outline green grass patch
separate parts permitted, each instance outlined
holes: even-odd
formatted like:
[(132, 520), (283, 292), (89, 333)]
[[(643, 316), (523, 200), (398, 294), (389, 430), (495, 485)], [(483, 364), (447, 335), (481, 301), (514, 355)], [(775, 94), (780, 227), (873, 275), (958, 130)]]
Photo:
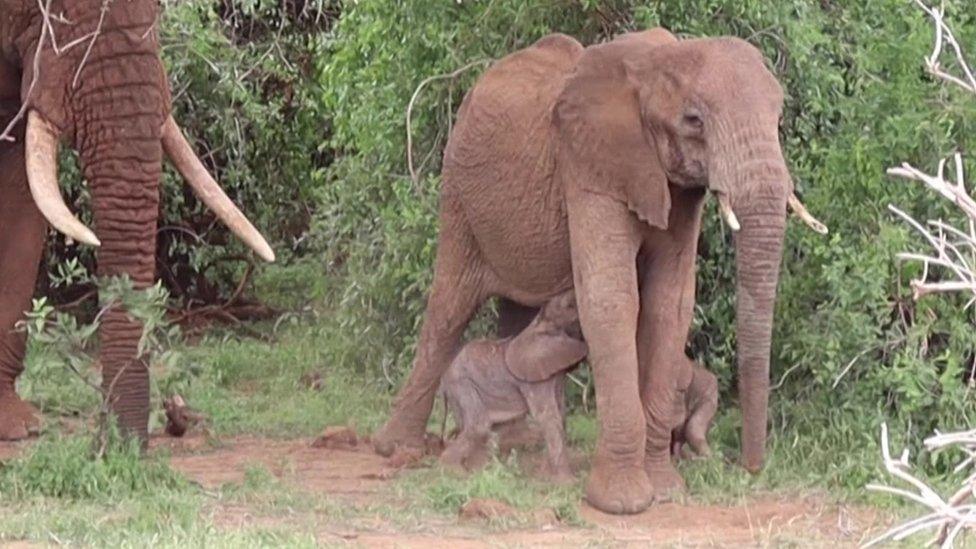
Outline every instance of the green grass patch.
[(0, 494), (4, 499), (21, 500), (37, 497), (61, 498), (67, 500), (111, 500), (146, 494), (157, 494), (161, 492), (186, 493), (190, 487), (183, 477), (174, 471), (158, 456), (143, 458), (135, 441), (123, 442), (114, 437), (103, 457), (93, 456), (95, 440), (91, 435), (61, 436), (53, 434), (43, 438), (31, 447), (25, 455), (0, 466)]

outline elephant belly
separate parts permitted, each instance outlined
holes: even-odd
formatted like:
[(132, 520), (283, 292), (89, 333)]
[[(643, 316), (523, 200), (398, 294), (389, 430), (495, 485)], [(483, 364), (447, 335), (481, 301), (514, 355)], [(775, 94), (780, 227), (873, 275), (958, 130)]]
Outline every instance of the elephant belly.
[(489, 265), (499, 283), (496, 293), (527, 305), (540, 305), (554, 295), (572, 287), (572, 274), (568, 231), (564, 214), (559, 211), (552, 211), (529, 195), (515, 199), (498, 197), (499, 201), (507, 204), (497, 214), (486, 212), (479, 208), (469, 210), (468, 220), (473, 230), (483, 257)]
[(552, 126), (552, 107), (582, 48), (570, 38), (555, 34), (497, 63), (466, 97), (445, 153), (443, 191), (459, 200), (482, 255), (498, 280), (497, 293), (526, 305), (539, 305), (552, 296), (572, 286), (569, 240), (563, 190), (554, 177), (555, 165)]

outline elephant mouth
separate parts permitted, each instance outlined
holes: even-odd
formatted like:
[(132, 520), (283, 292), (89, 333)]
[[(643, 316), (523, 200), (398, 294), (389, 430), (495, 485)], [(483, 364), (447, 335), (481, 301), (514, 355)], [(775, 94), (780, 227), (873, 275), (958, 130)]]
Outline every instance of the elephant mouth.
[[(34, 110), (28, 114), (26, 137), (26, 168), (30, 191), (39, 210), (54, 228), (74, 240), (97, 247), (101, 244), (96, 235), (72, 213), (61, 196), (58, 180), (57, 158), (60, 135), (56, 128), (45, 120)], [(236, 235), (263, 259), (270, 262), (275, 260), (274, 252), (264, 238), (213, 179), (193, 151), (176, 121), (170, 115), (162, 127), (162, 146), (165, 153), (198, 197)]]
[[(812, 230), (820, 234), (824, 235), (828, 234), (829, 230), (827, 226), (812, 215), (796, 195), (795, 193), (791, 192), (787, 200), (788, 207), (792, 212), (797, 217)], [(712, 191), (716, 197), (719, 205), (719, 213), (723, 220), (733, 232), (737, 232), (741, 229), (741, 225), (732, 207), (730, 198), (727, 193), (720, 191)]]

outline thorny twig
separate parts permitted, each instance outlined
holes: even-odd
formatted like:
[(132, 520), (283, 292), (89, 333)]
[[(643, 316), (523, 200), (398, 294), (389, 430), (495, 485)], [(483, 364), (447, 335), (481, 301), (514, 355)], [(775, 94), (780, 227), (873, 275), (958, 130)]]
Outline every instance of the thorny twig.
[(425, 87), (433, 82), (441, 80), (453, 80), (471, 68), (492, 62), (488, 59), (480, 59), (469, 63), (458, 69), (450, 73), (440, 74), (429, 77), (422, 81), (415, 90), (409, 102), (406, 113), (407, 161), (411, 179), (415, 186), (419, 182), (418, 175), (414, 167), (413, 152), (412, 119), (412, 113), (416, 102), (420, 94)]
[[(887, 425), (883, 424), (881, 430), (881, 448), (885, 469), (891, 476), (912, 487), (915, 491), (884, 485), (870, 484), (867, 489), (891, 493), (928, 507), (931, 512), (923, 516), (895, 526), (862, 547), (869, 547), (888, 540), (900, 541), (917, 532), (934, 527), (938, 527), (938, 534), (929, 544), (938, 544), (944, 548), (952, 547), (957, 536), (963, 529), (976, 527), (976, 504), (965, 502), (972, 497), (976, 486), (976, 474), (969, 475), (963, 482), (961, 488), (948, 498), (944, 498), (912, 473), (909, 463), (909, 453), (907, 449), (896, 459), (891, 456)], [(976, 429), (967, 432), (943, 434), (937, 433), (923, 442), (930, 452), (955, 446), (961, 449), (969, 456), (956, 468), (957, 472), (972, 466), (976, 450)]]
[[(940, 161), (936, 174), (927, 174), (907, 163), (887, 171), (891, 175), (921, 182), (958, 207), (968, 219), (966, 231), (939, 220), (931, 220), (923, 224), (893, 205), (888, 208), (910, 225), (923, 236), (934, 252), (930, 255), (915, 253), (898, 253), (900, 259), (922, 262), (923, 274), (911, 282), (915, 300), (933, 293), (968, 293), (974, 295), (965, 308), (976, 302), (976, 202), (966, 189), (963, 157), (958, 152), (952, 156), (955, 180), (950, 182), (946, 177), (947, 158)], [(868, 485), (869, 489), (890, 493), (927, 507), (930, 513), (897, 525), (867, 543), (865, 548), (888, 540), (900, 541), (920, 531), (936, 528), (938, 534), (928, 543), (950, 548), (963, 530), (976, 528), (976, 504), (972, 500), (976, 494), (976, 430), (935, 435), (925, 440), (924, 445), (931, 452), (951, 447), (961, 449), (967, 455), (954, 469), (955, 474), (968, 472), (958, 489), (945, 499), (911, 472), (907, 448), (897, 460), (890, 453), (887, 426), (882, 424), (881, 447), (885, 470), (894, 478), (912, 487), (908, 489), (882, 485)], [(952, 31), (944, 21), (944, 8), (929, 7), (920, 0), (915, 1), (935, 22), (935, 42), (932, 53), (925, 60), (928, 72), (976, 95), (976, 80)], [(952, 75), (941, 68), (939, 58), (948, 44), (964, 77)], [(936, 269), (955, 278), (931, 280), (931, 273)]]
[(68, 43), (63, 46), (59, 46), (53, 24), (72, 25), (73, 23), (61, 14), (51, 14), (51, 0), (37, 0), (38, 7), (42, 20), (42, 28), (32, 60), (32, 76), (26, 95), (22, 100), (18, 111), (0, 134), (0, 142), (14, 142), (13, 130), (17, 125), (26, 116), (30, 101), (40, 77), (42, 55), (49, 42), (53, 53), (59, 57), (79, 45), (88, 42), (88, 47), (78, 67), (74, 78), (72, 87), (76, 88), (82, 69), (86, 64), (96, 41), (101, 32), (103, 23), (109, 7), (113, 0), (103, 0), (99, 21), (95, 30)]

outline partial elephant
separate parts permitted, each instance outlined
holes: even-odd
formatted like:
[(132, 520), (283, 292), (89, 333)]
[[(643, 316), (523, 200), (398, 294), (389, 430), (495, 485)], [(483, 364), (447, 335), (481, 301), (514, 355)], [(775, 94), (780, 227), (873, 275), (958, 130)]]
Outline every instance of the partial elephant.
[(457, 436), (449, 443), (440, 458), (443, 463), (451, 467), (469, 469), (481, 465), (486, 457), (487, 442), (495, 426), (520, 419), (528, 415), (535, 421), (546, 443), (550, 476), (561, 483), (573, 480), (565, 442), (565, 405), (564, 398), (565, 372), (586, 357), (586, 346), (580, 332), (573, 291), (569, 291), (548, 302), (529, 325), (516, 336), (497, 340), (480, 339), (466, 343), (441, 380), (441, 391), (458, 428)]
[(684, 406), (682, 418), (676, 428), (672, 430), (672, 456), (677, 459), (681, 458), (704, 457), (710, 455), (710, 448), (707, 441), (707, 434), (718, 408), (718, 383), (715, 375), (694, 362), (691, 366), (692, 378), (684, 396)]
[[(37, 411), (17, 396), (14, 382), (23, 369), (25, 335), (14, 328), (29, 307), (49, 224), (76, 242), (97, 246), (97, 274), (102, 277), (127, 275), (138, 289), (153, 284), (159, 196), (159, 182), (164, 152), (206, 205), (265, 260), (275, 259), (267, 242), (209, 176), (171, 115), (170, 93), (160, 56), (156, 27), (159, 9), (157, 0), (110, 2), (99, 0), (0, 0), (0, 134), (10, 138), (0, 141), (0, 439), (21, 439), (37, 428)], [(149, 372), (137, 349), (142, 327), (118, 306), (103, 315), (99, 334), (103, 387), (110, 395), (111, 408), (124, 431), (147, 441), (149, 405)], [(71, 213), (59, 193), (56, 155), (61, 141), (78, 151), (91, 192), (96, 230), (90, 230)]]
[(656, 495), (682, 488), (683, 482), (670, 460), (671, 433), (681, 420), (681, 395), (693, 378), (684, 351), (694, 306), (696, 249), (706, 191), (716, 194), (724, 216), (736, 234), (739, 395), (743, 412), (743, 465), (753, 472), (762, 466), (767, 425), (768, 376), (773, 312), (788, 203), (800, 208), (780, 147), (778, 129), (784, 94), (756, 48), (736, 38), (678, 40), (661, 28), (585, 48), (568, 35), (550, 35), (492, 65), (465, 98), (444, 154), (439, 241), (433, 282), (412, 372), (398, 396), (390, 419), (374, 438), (374, 449), (387, 456), (400, 444), (419, 448), (440, 377), (457, 351), (464, 328), (482, 303), (493, 295), (536, 308), (558, 293), (575, 288), (581, 323), (594, 373), (600, 432), (585, 495), (593, 506), (612, 513), (635, 513), (647, 507)]

